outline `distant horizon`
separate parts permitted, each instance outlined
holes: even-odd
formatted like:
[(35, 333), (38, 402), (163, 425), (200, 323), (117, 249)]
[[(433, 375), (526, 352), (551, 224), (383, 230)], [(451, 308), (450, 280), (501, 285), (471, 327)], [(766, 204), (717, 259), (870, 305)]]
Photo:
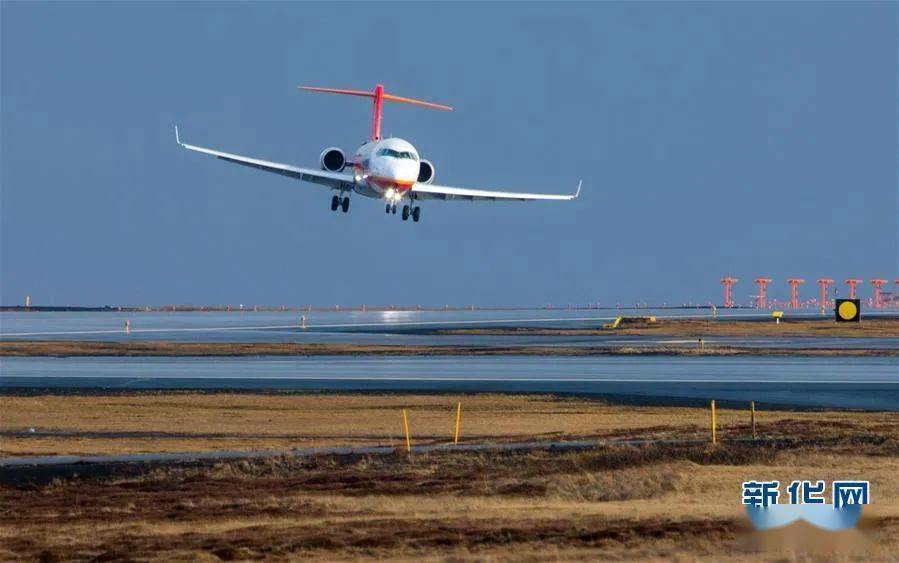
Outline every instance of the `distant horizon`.
[[(435, 304), (434, 300), (417, 303), (400, 302), (392, 303), (335, 302), (329, 303), (316, 302), (284, 303), (260, 302), (255, 303), (227, 302), (202, 302), (176, 301), (149, 303), (90, 304), (85, 302), (55, 303), (36, 301), (32, 295), (23, 296), (21, 303), (2, 303), (0, 308), (25, 308), (24, 301), (27, 297), (30, 301), (29, 308), (117, 308), (162, 310), (172, 307), (188, 309), (224, 309), (229, 307), (239, 311), (241, 306), (246, 310), (254, 307), (266, 310), (300, 310), (310, 307), (319, 310), (333, 310), (335, 306), (345, 310), (355, 310), (365, 307), (372, 310), (386, 310), (393, 309), (414, 310), (417, 306), (429, 310), (440, 310), (447, 307), (451, 310), (480, 309), (583, 309), (706, 308), (710, 307), (727, 308), (723, 302), (723, 288), (719, 287), (717, 297), (703, 300), (662, 301), (649, 305), (649, 301), (603, 300), (592, 300), (578, 303), (563, 301), (538, 304), (518, 303), (498, 303), (488, 304), (473, 302)], [(807, 278), (800, 286), (800, 308), (818, 308), (817, 301), (820, 295), (820, 287), (816, 282), (817, 278)], [(789, 295), (782, 296), (776, 291), (782, 289), (775, 279), (767, 287), (767, 301), (769, 305), (778, 304), (789, 305)], [(873, 301), (873, 288), (869, 280), (873, 278), (847, 278), (864, 280), (856, 288), (856, 297), (865, 302)], [(847, 297), (848, 289), (844, 282), (835, 282), (828, 287), (828, 299)], [(899, 279), (882, 278), (886, 280), (881, 293), (888, 298), (899, 295)], [(739, 299), (735, 297), (732, 308), (756, 308), (755, 301), (757, 294), (750, 294), (749, 298)], [(735, 295), (742, 289), (738, 280), (733, 286)], [(894, 303), (885, 303), (886, 307), (899, 306), (899, 299)], [(758, 287), (754, 282), (750, 282), (753, 288)]]
[[(657, 303), (641, 302), (632, 303), (620, 302), (556, 303), (534, 304), (493, 304), (463, 303), (452, 304), (416, 303), (306, 303), (282, 304), (260, 303), (201, 303), (179, 302), (144, 304), (107, 304), (70, 303), (54, 304), (33, 301), (29, 304), (0, 304), (0, 310), (19, 309), (58, 309), (71, 308), (75, 309), (114, 310), (118, 309), (159, 311), (176, 310), (181, 312), (198, 311), (220, 311), (251, 312), (255, 310), (272, 312), (313, 310), (318, 311), (354, 311), (421, 310), (432, 311), (449, 310), (453, 311), (476, 310), (604, 310), (627, 309), (690, 309), (715, 307), (721, 309), (760, 309), (754, 303), (736, 302), (729, 307), (718, 301)], [(789, 298), (774, 298), (769, 295), (766, 309), (779, 306), (789, 308)], [(797, 309), (819, 309), (816, 298), (805, 296)], [(872, 296), (857, 292), (856, 298), (867, 304), (873, 300)], [(899, 300), (885, 303), (883, 309), (899, 308)], [(895, 291), (884, 290), (884, 295), (888, 297), (899, 294)], [(829, 298), (841, 298), (840, 294), (830, 294)]]

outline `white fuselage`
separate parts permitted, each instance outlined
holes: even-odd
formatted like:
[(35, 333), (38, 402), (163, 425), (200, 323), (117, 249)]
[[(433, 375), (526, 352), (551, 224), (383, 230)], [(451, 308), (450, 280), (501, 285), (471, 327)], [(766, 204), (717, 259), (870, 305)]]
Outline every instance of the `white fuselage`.
[(368, 197), (386, 199), (395, 201), (403, 199), (418, 179), (420, 167), (420, 158), (414, 147), (408, 142), (399, 138), (389, 138), (369, 141), (362, 145), (348, 163), (352, 170), (355, 180), (355, 192)]

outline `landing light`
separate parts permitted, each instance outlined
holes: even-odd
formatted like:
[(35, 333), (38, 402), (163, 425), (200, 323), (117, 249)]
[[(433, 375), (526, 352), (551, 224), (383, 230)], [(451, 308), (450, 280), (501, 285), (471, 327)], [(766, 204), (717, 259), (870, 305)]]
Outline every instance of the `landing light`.
[(395, 194), (395, 190), (393, 188), (389, 188), (386, 192), (386, 195), (387, 199), (394, 199)]

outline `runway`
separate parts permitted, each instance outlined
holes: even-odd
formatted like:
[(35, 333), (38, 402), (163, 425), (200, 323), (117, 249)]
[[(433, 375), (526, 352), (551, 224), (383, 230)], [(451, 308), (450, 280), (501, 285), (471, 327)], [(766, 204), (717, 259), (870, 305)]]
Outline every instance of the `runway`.
[[(276, 342), (476, 346), (638, 346), (693, 345), (696, 340), (688, 338), (607, 334), (582, 336), (493, 335), (443, 335), (430, 333), (440, 329), (518, 327), (563, 328), (595, 328), (619, 315), (647, 316), (656, 315), (660, 318), (714, 318), (709, 309), (658, 310), (644, 309), (605, 310), (440, 311), (314, 312), (176, 312), (128, 313), (108, 312), (0, 313), (0, 340), (67, 340), (209, 342)], [(709, 345), (748, 347), (827, 348), (899, 348), (899, 338), (826, 338), (708, 337), (704, 342)], [(718, 310), (718, 318), (770, 319), (767, 313), (753, 310)], [(818, 312), (793, 313), (796, 318), (822, 318)], [(306, 317), (306, 328), (301, 328), (301, 315)], [(125, 333), (125, 320), (130, 320), (130, 331)]]
[[(0, 386), (8, 388), (177, 389), (250, 389), (509, 392), (549, 392), (614, 395), (654, 401), (751, 400), (789, 406), (832, 407), (899, 410), (899, 363), (895, 357), (822, 358), (802, 357), (556, 357), (515, 355), (502, 357), (458, 356), (361, 357), (357, 356), (205, 358), (127, 357), (6, 357), (0, 360)], [(673, 318), (712, 318), (710, 309), (654, 310), (593, 310), (297, 312), (188, 312), (118, 313), (108, 312), (0, 313), (0, 339), (205, 342), (290, 342), (307, 343), (525, 347), (538, 345), (563, 347), (592, 346), (696, 346), (694, 338), (664, 336), (605, 334), (546, 336), (532, 335), (448, 335), (431, 333), (440, 328), (542, 327), (549, 328), (594, 328), (619, 314)], [(898, 338), (790, 337), (721, 337), (704, 338), (706, 346), (899, 349)], [(738, 309), (718, 311), (719, 317), (770, 319), (765, 312)], [(818, 312), (801, 312), (802, 318), (821, 318)], [(131, 320), (130, 334), (124, 331), (125, 320)], [(306, 328), (300, 328), (300, 314), (305, 316)]]
[(250, 390), (540, 392), (612, 395), (668, 402), (709, 400), (762, 402), (790, 406), (899, 410), (899, 368), (895, 357), (836, 358), (785, 357), (627, 357), (605, 356), (573, 357), (515, 356), (492, 357), (472, 356), (455, 357), (318, 357), (254, 358), (83, 357), (79, 358), (29, 357), (3, 359), (0, 386), (7, 388), (68, 389), (235, 389)]

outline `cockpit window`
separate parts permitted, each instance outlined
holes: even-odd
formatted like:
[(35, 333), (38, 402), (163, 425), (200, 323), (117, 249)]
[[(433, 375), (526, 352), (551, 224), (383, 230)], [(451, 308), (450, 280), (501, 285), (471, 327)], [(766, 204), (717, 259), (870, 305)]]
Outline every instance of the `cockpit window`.
[(417, 160), (417, 156), (413, 152), (405, 151), (398, 151), (388, 148), (383, 148), (378, 150), (376, 154), (379, 156), (385, 156), (402, 159), (406, 159)]

